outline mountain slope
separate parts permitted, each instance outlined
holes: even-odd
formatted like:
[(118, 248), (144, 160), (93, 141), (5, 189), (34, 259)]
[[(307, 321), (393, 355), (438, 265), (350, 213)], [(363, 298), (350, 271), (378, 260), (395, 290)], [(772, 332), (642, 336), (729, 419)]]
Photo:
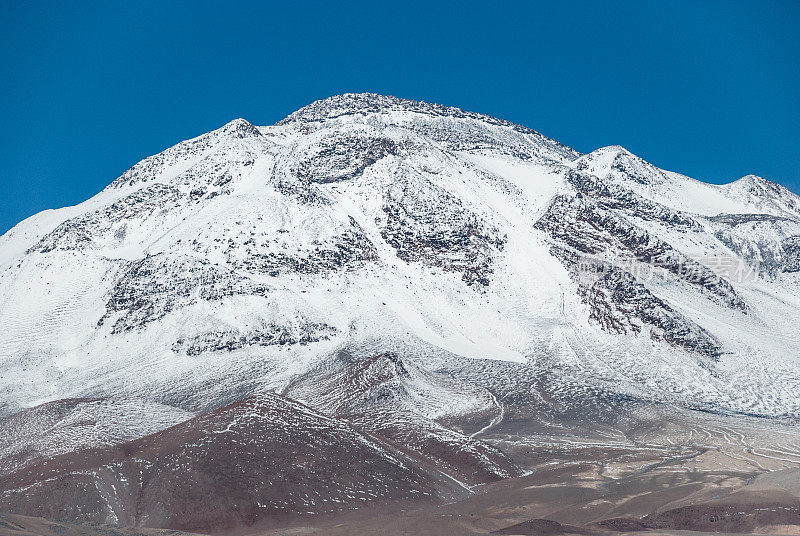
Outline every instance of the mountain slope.
[[(796, 262), (800, 222), (796, 196), (756, 178), (719, 188), (659, 170), (620, 148), (606, 148), (584, 156), (525, 127), (452, 108), (368, 94), (339, 96), (316, 102), (271, 127), (256, 127), (241, 119), (140, 162), (95, 197), (81, 205), (32, 217), (2, 236), (2, 360), (5, 405), (72, 396), (98, 396), (119, 391), (194, 410), (229, 402), (261, 385), (278, 390), (342, 345), (373, 340), (470, 357), (534, 362), (568, 330), (622, 378), (619, 390), (639, 389), (645, 376), (652, 397), (765, 414), (797, 413), (796, 346), (784, 327), (800, 319)], [(690, 205), (694, 197), (675, 194), (689, 182), (715, 195), (717, 209)], [(656, 370), (641, 358), (655, 354), (663, 364)], [(156, 381), (142, 373), (154, 367), (160, 370)]]
[[(239, 403), (289, 404), (334, 444), (358, 441), (346, 429), (393, 456), (383, 472), (412, 477), (413, 485), (377, 494), (400, 500), (478, 492), (485, 483), (518, 475), (524, 468), (508, 453), (528, 453), (529, 445), (581, 434), (584, 441), (601, 441), (605, 434), (621, 432), (627, 449), (650, 424), (648, 412), (699, 410), (724, 416), (774, 419), (800, 416), (800, 353), (794, 328), (800, 320), (800, 199), (782, 187), (753, 176), (719, 187), (659, 169), (618, 146), (583, 155), (524, 126), (459, 109), (371, 94), (348, 94), (317, 101), (272, 126), (256, 126), (240, 119), (141, 161), (84, 204), (33, 215), (0, 238), (0, 415), (14, 420), (42, 402), (70, 408), (71, 399), (97, 399), (127, 412), (124, 401), (137, 400), (153, 423), (103, 433), (101, 418), (69, 449), (57, 450), (58, 433), (35, 441), (20, 435), (2, 446), (17, 480), (4, 489), (13, 490), (50, 478), (41, 461), (63, 460), (64, 509), (73, 508), (79, 488), (96, 507), (91, 520), (113, 519), (98, 486), (99, 468), (85, 460), (86, 447), (113, 466), (108, 483), (133, 470), (126, 449), (142, 449), (156, 466), (173, 454), (144, 446), (155, 437), (214, 414), (224, 421)], [(126, 517), (128, 522), (193, 529), (191, 513), (180, 523), (160, 512), (150, 518)], [(296, 484), (328, 473), (335, 481), (335, 452), (328, 468), (278, 474)], [(36, 515), (34, 494), (8, 491), (5, 505)], [(231, 524), (253, 522), (252, 514), (227, 505)], [(250, 506), (268, 496), (242, 496), (239, 482), (224, 488)], [(177, 449), (200, 439), (188, 436), (167, 441)], [(238, 443), (214, 447), (221, 461)], [(262, 422), (269, 441), (280, 432)], [(192, 467), (203, 466), (197, 458), (181, 458)], [(252, 452), (253, 466), (264, 461)], [(381, 502), (372, 494), (363, 503)]]
[[(80, 451), (55, 457), (45, 463), (24, 468), (0, 479), (0, 508), (64, 520), (218, 531), (232, 527), (299, 516), (348, 510), (369, 503), (436, 501), (464, 494), (459, 486), (435, 473), (421, 469), (400, 457), (397, 453), (342, 423), (326, 417), (302, 405), (276, 395), (259, 395), (199, 416), (155, 434), (114, 447)], [(340, 471), (341, 464), (348, 464), (349, 471)]]
[(157, 432), (191, 418), (193, 414), (179, 409), (134, 399), (65, 399), (26, 409), (0, 419), (0, 476), (65, 453), (120, 444)]

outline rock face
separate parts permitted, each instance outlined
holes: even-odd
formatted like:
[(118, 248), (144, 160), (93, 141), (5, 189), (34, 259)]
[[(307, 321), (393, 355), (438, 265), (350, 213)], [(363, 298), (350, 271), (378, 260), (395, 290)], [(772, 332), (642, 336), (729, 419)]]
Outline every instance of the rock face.
[(339, 95), (315, 102), (290, 115), (277, 125), (311, 125), (335, 120), (364, 119), (368, 125), (376, 114), (381, 114), (380, 123), (412, 130), (441, 144), (448, 149), (456, 151), (463, 150), (495, 149), (522, 159), (547, 158), (555, 161), (574, 158), (580, 155), (576, 151), (529, 128), (489, 116), (442, 105), (368, 93)]
[[(528, 445), (534, 430), (554, 430), (590, 417), (608, 424), (628, 408), (665, 403), (712, 412), (767, 418), (800, 415), (798, 349), (794, 328), (800, 321), (800, 200), (786, 189), (752, 175), (718, 187), (655, 167), (620, 147), (605, 147), (585, 155), (522, 125), (456, 108), (371, 94), (348, 94), (317, 101), (271, 126), (254, 126), (242, 118), (141, 161), (84, 204), (33, 215), (0, 238), (0, 419), (12, 437), (1, 444), (2, 508), (40, 516), (182, 528), (245, 525), (378, 504), (443, 500), (521, 471), (505, 450), (509, 443)], [(343, 474), (341, 468), (362, 457), (370, 473)], [(35, 436), (19, 431), (28, 417), (38, 423)], [(299, 489), (317, 489), (318, 495), (302, 496)], [(195, 504), (195, 492), (212, 498)]]
[(465, 208), (456, 197), (428, 181), (420, 192), (418, 183), (393, 184), (386, 196), (381, 210), (385, 213), (386, 221), (381, 231), (381, 237), (395, 249), (398, 257), (408, 263), (418, 262), (461, 274), (462, 280), (468, 285), (478, 284), (488, 287), (494, 258), (502, 249), (506, 238), (495, 228), (490, 227), (473, 212)]
[(169, 254), (160, 254), (130, 263), (121, 273), (111, 290), (106, 307), (106, 314), (98, 321), (98, 326), (102, 326), (108, 317), (120, 315), (114, 323), (111, 332), (118, 333), (145, 326), (162, 318), (175, 309), (184, 307), (200, 301), (217, 301), (226, 296), (239, 295), (261, 295), (269, 291), (267, 286), (256, 284), (228, 269), (219, 267), (202, 258), (183, 256), (170, 258)]

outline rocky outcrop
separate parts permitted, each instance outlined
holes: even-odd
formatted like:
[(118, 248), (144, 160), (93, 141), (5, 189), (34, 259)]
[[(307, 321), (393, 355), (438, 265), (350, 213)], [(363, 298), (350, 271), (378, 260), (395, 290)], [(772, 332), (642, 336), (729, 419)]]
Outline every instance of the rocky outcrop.
[(112, 233), (118, 243), (125, 239), (128, 227), (160, 212), (165, 212), (180, 205), (184, 196), (176, 187), (163, 184), (155, 184), (132, 193), (104, 208), (65, 221), (41, 239), (29, 252), (47, 253), (54, 250), (74, 250), (90, 247), (95, 239)]
[(318, 183), (328, 183), (354, 179), (362, 174), (365, 169), (386, 157), (397, 155), (404, 149), (402, 144), (395, 141), (390, 138), (371, 135), (357, 135), (345, 133), (336, 133), (321, 140), (310, 148), (309, 152), (304, 154), (297, 165), (296, 176), (302, 181)]
[(618, 211), (628, 216), (656, 222), (674, 229), (678, 229), (682, 231), (702, 231), (701, 225), (692, 217), (645, 198), (622, 186), (602, 180), (595, 176), (570, 170), (565, 173), (569, 184), (584, 197), (591, 199), (600, 206), (606, 209)]
[(243, 245), (245, 250), (241, 256), (234, 251), (241, 246), (235, 242), (227, 244), (224, 253), (230, 256), (232, 264), (254, 273), (264, 273), (274, 277), (283, 274), (325, 274), (358, 269), (371, 262), (377, 261), (378, 257), (375, 247), (357, 223), (350, 217), (350, 226), (338, 234), (324, 241), (315, 240), (306, 250), (291, 254), (279, 250), (259, 248), (255, 242), (246, 241)]
[(668, 274), (684, 283), (701, 289), (710, 297), (720, 303), (743, 312), (747, 312), (747, 306), (729, 282), (705, 266), (683, 254), (664, 241), (656, 237), (588, 197), (561, 195), (554, 199), (541, 219), (537, 221), (536, 227), (546, 232), (560, 243), (582, 254), (592, 255), (610, 262), (633, 262), (646, 264), (648, 273), (655, 271)]
[(789, 273), (793, 273), (800, 272), (800, 236), (795, 236), (785, 239), (782, 243), (783, 255), (782, 271)]
[(580, 156), (576, 151), (541, 134), (534, 130), (511, 122), (486, 115), (466, 111), (458, 108), (376, 94), (364, 93), (340, 95), (317, 101), (297, 111), (277, 124), (288, 126), (295, 125), (312, 126), (324, 121), (335, 121), (359, 116), (368, 124), (399, 126), (413, 131), (435, 141), (450, 150), (459, 151), (472, 151), (491, 150), (526, 160), (538, 159), (550, 162), (565, 159), (574, 159)]
[(97, 324), (101, 326), (113, 318), (112, 333), (120, 333), (139, 328), (162, 318), (174, 310), (203, 301), (212, 301), (235, 295), (266, 295), (268, 288), (265, 284), (255, 282), (227, 268), (216, 265), (205, 259), (186, 256), (172, 256), (165, 254), (149, 255), (142, 260), (127, 263), (118, 276), (106, 304), (106, 312)]
[(718, 358), (723, 352), (718, 340), (707, 331), (680, 313), (652, 292), (631, 273), (609, 263), (602, 262), (593, 257), (583, 257), (571, 250), (554, 247), (552, 251), (569, 269), (578, 286), (579, 295), (590, 308), (590, 319), (600, 325), (605, 331), (622, 334), (633, 333), (645, 333), (652, 339), (658, 341), (662, 340), (673, 346), (714, 359)]
[(235, 330), (211, 331), (187, 338), (178, 339), (172, 346), (173, 351), (186, 353), (191, 356), (213, 351), (232, 351), (253, 346), (282, 346), (305, 345), (323, 340), (327, 340), (338, 332), (335, 328), (322, 323), (299, 321), (293, 324), (287, 325), (269, 324), (249, 331)]
[(448, 271), (460, 273), (463, 280), (469, 285), (489, 286), (494, 258), (503, 249), (506, 239), (499, 231), (483, 221), (450, 193), (428, 181), (421, 179), (415, 183), (402, 182), (392, 187), (386, 195), (382, 208), (386, 219), (381, 234), (385, 241), (396, 250), (398, 257), (407, 262), (418, 262)]

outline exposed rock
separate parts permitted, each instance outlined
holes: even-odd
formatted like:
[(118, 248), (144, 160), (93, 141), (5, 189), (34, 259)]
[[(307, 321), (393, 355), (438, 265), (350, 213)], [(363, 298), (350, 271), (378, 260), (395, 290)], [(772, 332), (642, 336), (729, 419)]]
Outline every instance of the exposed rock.
[[(580, 154), (568, 147), (546, 137), (532, 129), (490, 116), (441, 105), (368, 93), (340, 95), (317, 101), (297, 111), (277, 124), (284, 125), (298, 124), (305, 125), (354, 116), (363, 116), (368, 123), (370, 114), (380, 114), (381, 121), (411, 129), (442, 144), (450, 150), (465, 151), (476, 151), (488, 149), (523, 159), (541, 158), (547, 160), (562, 158), (575, 159)], [(392, 112), (404, 112), (403, 117), (395, 117)]]
[(591, 199), (600, 206), (607, 209), (620, 211), (624, 214), (646, 220), (659, 222), (670, 227), (688, 231), (698, 231), (702, 229), (701, 225), (690, 216), (649, 200), (620, 185), (604, 181), (595, 176), (570, 170), (566, 173), (567, 180), (580, 194)]
[(715, 359), (723, 353), (718, 340), (704, 329), (672, 308), (669, 304), (655, 295), (631, 274), (618, 267), (589, 258), (582, 258), (577, 254), (564, 249), (554, 248), (552, 253), (563, 260), (578, 284), (579, 295), (590, 307), (590, 319), (596, 322), (606, 331), (619, 334), (647, 332), (652, 340), (664, 340), (671, 345)]
[[(378, 257), (375, 247), (357, 223), (350, 217), (350, 226), (341, 233), (324, 242), (316, 242), (308, 252), (293, 255), (278, 251), (260, 251), (255, 248), (248, 250), (245, 256), (232, 256), (233, 264), (254, 272), (277, 276), (282, 273), (313, 274), (323, 274), (333, 272), (359, 269), (367, 263), (377, 261)], [(235, 242), (231, 247), (236, 247)]]
[(383, 210), (386, 216), (386, 223), (381, 232), (383, 237), (397, 252), (398, 257), (407, 262), (417, 262), (459, 273), (468, 285), (489, 286), (494, 257), (503, 249), (506, 239), (499, 231), (485, 223), (450, 193), (430, 182), (421, 185), (404, 182), (390, 189), (384, 201)]
[(124, 231), (120, 232), (120, 225), (129, 225), (136, 220), (141, 220), (157, 213), (178, 206), (183, 196), (177, 188), (163, 184), (155, 184), (132, 193), (107, 207), (65, 221), (44, 237), (28, 251), (46, 253), (57, 249), (68, 250), (79, 249), (90, 246), (95, 238), (116, 227), (115, 238), (124, 238)]
[(784, 255), (783, 260), (783, 272), (800, 272), (800, 235), (788, 238), (783, 241), (782, 246)]
[(342, 134), (324, 138), (313, 147), (314, 153), (306, 155), (299, 163), (296, 173), (301, 180), (310, 182), (327, 183), (353, 179), (357, 177), (368, 167), (389, 155), (397, 155), (401, 149), (400, 145), (391, 138)]
[(297, 345), (304, 345), (323, 340), (327, 340), (337, 333), (336, 329), (325, 324), (310, 322), (300, 322), (292, 325), (284, 325), (270, 324), (251, 331), (214, 331), (191, 337), (178, 339), (171, 348), (176, 352), (184, 352), (188, 355), (192, 356), (211, 351), (231, 351), (252, 346)]
[(170, 256), (166, 254), (149, 255), (141, 260), (129, 263), (120, 273), (110, 293), (105, 314), (98, 323), (101, 327), (110, 317), (116, 317), (111, 333), (119, 333), (142, 327), (162, 318), (172, 311), (202, 301), (219, 300), (227, 296), (242, 295), (265, 295), (268, 291), (267, 286), (257, 283), (224, 267), (218, 266), (205, 259), (186, 256)]
[(701, 288), (717, 301), (745, 313), (748, 307), (729, 282), (703, 265), (688, 257), (645, 230), (634, 225), (626, 219), (586, 196), (574, 197), (562, 195), (556, 197), (540, 220), (536, 222), (536, 227), (546, 232), (559, 242), (581, 253), (597, 256), (607, 261), (629, 259), (669, 273), (685, 283)]

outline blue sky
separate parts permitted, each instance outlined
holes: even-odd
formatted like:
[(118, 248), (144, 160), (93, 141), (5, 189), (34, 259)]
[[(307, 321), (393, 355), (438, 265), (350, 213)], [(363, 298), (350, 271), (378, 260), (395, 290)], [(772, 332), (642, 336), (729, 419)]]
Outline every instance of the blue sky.
[(751, 172), (800, 189), (800, 1), (715, 2), (469, 2), (348, 2), (48, 2), (0, 0), (0, 118), (0, 233), (40, 210), (78, 203), (91, 196), (140, 159), (241, 116), (257, 124), (269, 124), (313, 100), (342, 92), (371, 91), (459, 106), (520, 122), (585, 152), (605, 145), (620, 144), (659, 166), (712, 182), (727, 182)]

